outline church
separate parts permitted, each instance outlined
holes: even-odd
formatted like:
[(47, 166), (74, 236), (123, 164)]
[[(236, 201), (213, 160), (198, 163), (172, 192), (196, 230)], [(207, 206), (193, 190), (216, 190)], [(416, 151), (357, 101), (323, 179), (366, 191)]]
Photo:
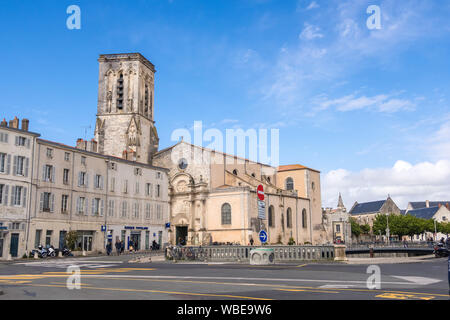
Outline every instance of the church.
[[(155, 66), (138, 52), (128, 54), (100, 54), (99, 65), (98, 106), (95, 133), (95, 141), (99, 153), (167, 169), (168, 179), (169, 210), (168, 241), (172, 244), (184, 243), (189, 245), (234, 244), (246, 245), (252, 242), (259, 245), (258, 232), (263, 229), (267, 231), (269, 244), (288, 244), (289, 242), (299, 244), (320, 244), (325, 242), (326, 237), (322, 222), (320, 171), (300, 165), (271, 166), (181, 141), (172, 146), (159, 151), (159, 139), (154, 119), (155, 77)], [(264, 186), (265, 198), (265, 215), (258, 215), (258, 203), (256, 189), (260, 185)], [(195, 154), (203, 160), (199, 163), (192, 161), (184, 154)]]

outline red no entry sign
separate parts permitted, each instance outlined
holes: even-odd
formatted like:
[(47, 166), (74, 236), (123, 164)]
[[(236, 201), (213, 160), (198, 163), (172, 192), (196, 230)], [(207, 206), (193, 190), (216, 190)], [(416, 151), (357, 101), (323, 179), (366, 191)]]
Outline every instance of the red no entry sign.
[(257, 194), (260, 201), (264, 201), (264, 190), (262, 185), (259, 185), (257, 188)]

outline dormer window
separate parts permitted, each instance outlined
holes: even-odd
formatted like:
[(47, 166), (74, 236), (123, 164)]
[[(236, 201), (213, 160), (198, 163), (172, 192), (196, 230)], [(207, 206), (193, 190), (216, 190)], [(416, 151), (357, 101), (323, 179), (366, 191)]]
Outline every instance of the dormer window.
[(124, 89), (123, 82), (124, 84), (123, 74), (120, 74), (119, 78), (117, 82), (117, 93), (116, 91), (117, 99), (117, 109), (122, 110), (123, 108), (123, 87)]

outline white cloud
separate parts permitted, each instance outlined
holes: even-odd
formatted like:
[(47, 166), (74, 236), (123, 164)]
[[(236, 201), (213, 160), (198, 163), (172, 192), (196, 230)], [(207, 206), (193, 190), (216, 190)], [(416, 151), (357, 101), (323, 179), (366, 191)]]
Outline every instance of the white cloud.
[(325, 36), (324, 35), (320, 33), (320, 28), (316, 26), (311, 25), (307, 23), (305, 23), (304, 28), (300, 35), (299, 36), (300, 39), (305, 40), (312, 40), (318, 38), (322, 38)]
[(306, 9), (307, 10), (311, 10), (317, 8), (319, 8), (319, 5), (314, 1), (312, 1)]
[(389, 194), (401, 209), (405, 209), (408, 202), (413, 201), (438, 200), (450, 200), (450, 160), (441, 160), (434, 163), (428, 162), (424, 162), (413, 165), (405, 161), (399, 160), (390, 168), (364, 169), (360, 171), (354, 172), (343, 169), (332, 170), (324, 175), (322, 179), (322, 199), (324, 207), (336, 207), (339, 192), (341, 192), (348, 211), (355, 201), (362, 202), (381, 200), (386, 199)]
[(364, 96), (358, 96), (355, 92), (353, 94), (334, 99), (329, 99), (325, 96), (320, 96), (313, 99), (313, 105), (315, 103), (314, 112), (326, 110), (332, 107), (341, 112), (345, 112), (363, 109), (369, 109), (375, 111), (387, 113), (392, 113), (404, 110), (413, 110), (415, 106), (414, 103), (406, 99), (391, 98), (394, 96), (399, 94), (382, 94), (370, 97)]

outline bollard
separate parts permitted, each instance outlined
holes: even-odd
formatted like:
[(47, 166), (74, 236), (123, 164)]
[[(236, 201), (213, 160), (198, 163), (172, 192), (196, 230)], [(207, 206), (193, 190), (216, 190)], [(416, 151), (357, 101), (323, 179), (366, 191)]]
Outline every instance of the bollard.
[(63, 257), (62, 251), (59, 251), (58, 253), (58, 257)]
[(34, 255), (34, 259), (38, 259), (39, 257), (37, 252), (35, 251)]
[(86, 256), (86, 252), (83, 250), (82, 252), (82, 256)]
[(8, 253), (7, 257), (7, 261), (11, 261), (12, 259), (12, 257), (10, 253)]

